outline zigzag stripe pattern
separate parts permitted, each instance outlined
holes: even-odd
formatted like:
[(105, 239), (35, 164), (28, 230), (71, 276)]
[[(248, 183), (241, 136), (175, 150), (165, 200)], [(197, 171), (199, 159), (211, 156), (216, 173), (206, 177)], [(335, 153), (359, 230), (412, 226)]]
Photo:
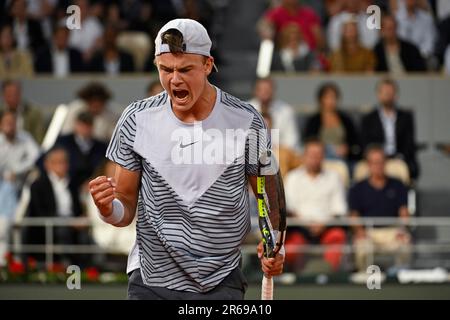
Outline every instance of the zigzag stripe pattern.
[[(152, 165), (132, 150), (136, 132), (136, 113), (151, 108), (164, 106), (168, 98), (166, 92), (157, 96), (134, 102), (124, 111), (118, 123), (107, 151), (107, 158), (130, 170), (142, 170), (142, 177), (138, 203), (137, 238), (139, 249), (139, 258), (143, 280), (146, 285), (193, 292), (206, 292), (213, 289), (234, 269), (238, 266), (241, 258), (240, 247), (250, 228), (248, 184), (247, 175), (256, 174), (256, 166), (249, 164), (249, 153), (255, 145), (247, 140), (245, 156), (235, 159), (212, 185), (195, 203), (188, 207)], [(257, 131), (265, 128), (263, 119), (253, 107), (228, 94), (221, 92), (221, 103), (228, 108), (241, 108), (252, 114), (253, 118), (250, 129)], [(258, 144), (267, 148), (271, 139), (261, 135)]]

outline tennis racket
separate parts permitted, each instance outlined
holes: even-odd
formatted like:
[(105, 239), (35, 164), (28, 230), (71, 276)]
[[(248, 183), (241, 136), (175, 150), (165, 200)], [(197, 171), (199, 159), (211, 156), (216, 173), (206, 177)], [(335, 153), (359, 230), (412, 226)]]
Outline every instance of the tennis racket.
[[(264, 250), (264, 255), (268, 258), (273, 258), (281, 249), (284, 242), (286, 226), (286, 212), (284, 204), (284, 192), (281, 179), (279, 172), (271, 175), (263, 175), (262, 172), (264, 167), (273, 166), (269, 161), (275, 161), (271, 155), (270, 151), (267, 151), (267, 156), (260, 159), (257, 180), (257, 191), (258, 213), (259, 213), (258, 222), (261, 233)], [(264, 274), (263, 276), (261, 290), (261, 300), (273, 300), (273, 278)], [(270, 218), (270, 202), (276, 208), (279, 214), (278, 221), (278, 230), (274, 230)], [(270, 199), (266, 191), (267, 190), (266, 179), (271, 180), (270, 182), (273, 188), (275, 188), (275, 193), (271, 192), (272, 199)]]

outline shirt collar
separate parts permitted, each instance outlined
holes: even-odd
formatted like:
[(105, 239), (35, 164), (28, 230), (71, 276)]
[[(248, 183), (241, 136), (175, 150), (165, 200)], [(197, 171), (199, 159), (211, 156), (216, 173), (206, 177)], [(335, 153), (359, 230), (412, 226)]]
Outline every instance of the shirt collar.
[(68, 186), (69, 182), (68, 178), (66, 177), (61, 178), (57, 176), (54, 172), (49, 171), (48, 174), (48, 176), (51, 182), (54, 183), (65, 186), (66, 187)]
[(382, 105), (378, 105), (378, 112), (379, 114), (381, 119), (386, 120), (390, 120), (395, 121), (397, 117), (397, 112), (395, 107), (394, 105), (393, 113), (393, 117), (387, 115), (385, 111), (383, 106)]

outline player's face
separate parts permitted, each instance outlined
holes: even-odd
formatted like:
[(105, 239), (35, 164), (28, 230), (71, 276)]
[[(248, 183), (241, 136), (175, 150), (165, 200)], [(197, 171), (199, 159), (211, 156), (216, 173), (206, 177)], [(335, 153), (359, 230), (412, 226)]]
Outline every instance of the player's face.
[(166, 53), (156, 57), (156, 63), (159, 71), (159, 75), (161, 83), (170, 96), (173, 109), (180, 112), (188, 112), (201, 98), (208, 82), (206, 77), (212, 72), (213, 59), (194, 54), (178, 54)]

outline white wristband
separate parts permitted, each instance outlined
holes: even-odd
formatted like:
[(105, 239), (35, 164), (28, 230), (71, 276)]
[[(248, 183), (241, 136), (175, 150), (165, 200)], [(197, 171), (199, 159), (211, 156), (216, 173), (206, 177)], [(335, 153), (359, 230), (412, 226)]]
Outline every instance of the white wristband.
[(124, 207), (120, 200), (116, 199), (114, 199), (112, 203), (112, 214), (106, 217), (99, 213), (100, 218), (105, 222), (113, 225), (117, 224), (121, 222), (124, 216)]

